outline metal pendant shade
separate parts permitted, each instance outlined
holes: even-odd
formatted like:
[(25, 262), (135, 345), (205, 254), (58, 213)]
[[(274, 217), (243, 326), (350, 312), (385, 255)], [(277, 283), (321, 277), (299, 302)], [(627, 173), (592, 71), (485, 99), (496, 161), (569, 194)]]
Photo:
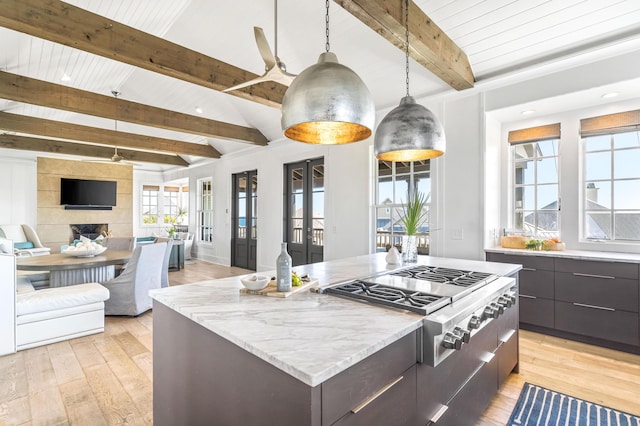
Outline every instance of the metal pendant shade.
[(380, 123), (376, 131), (374, 142), (374, 153), (379, 160), (388, 161), (418, 161), (437, 157), (443, 155), (445, 151), (446, 141), (443, 128), (435, 115), (427, 108), (415, 102), (414, 98), (410, 96), (402, 98), (399, 105), (388, 113)]
[(400, 105), (389, 112), (380, 123), (376, 131), (374, 142), (374, 153), (378, 160), (399, 162), (418, 161), (438, 157), (445, 153), (446, 140), (443, 128), (436, 116), (427, 108), (416, 103), (413, 97), (409, 96), (409, 1), (405, 0), (404, 4), (405, 18), (405, 61), (406, 83), (406, 96), (401, 99)]
[(366, 86), (354, 71), (338, 62), (336, 55), (330, 51), (321, 54), (317, 63), (307, 68), (295, 78), (283, 97), (281, 124), (285, 134), (288, 138), (302, 142), (316, 144), (342, 144), (359, 141), (371, 136), (375, 121), (375, 109), (371, 94)]

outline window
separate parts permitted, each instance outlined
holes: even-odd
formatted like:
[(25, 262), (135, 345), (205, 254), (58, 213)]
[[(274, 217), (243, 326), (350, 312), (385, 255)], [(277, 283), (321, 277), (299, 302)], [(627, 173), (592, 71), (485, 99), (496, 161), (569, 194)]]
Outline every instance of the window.
[(559, 237), (560, 226), (559, 221), (560, 201), (559, 194), (559, 148), (560, 124), (549, 125), (509, 132), (509, 141), (512, 145), (513, 185), (512, 227), (534, 237), (543, 239), (555, 237)]
[(179, 202), (180, 188), (173, 186), (165, 186), (163, 192), (163, 206), (164, 220), (163, 220), (165, 224), (174, 224), (177, 222), (179, 206)]
[[(405, 234), (405, 230), (400, 221), (403, 204), (407, 202), (409, 194), (417, 190), (424, 194), (429, 201), (431, 192), (430, 169), (430, 164), (429, 160), (413, 162), (392, 162), (378, 161), (378, 177), (376, 215), (376, 251), (386, 251), (389, 247), (401, 245), (401, 237)], [(417, 236), (419, 254), (428, 254), (429, 244), (429, 222), (428, 218)], [(427, 212), (431, 204), (427, 204)]]
[(158, 222), (158, 200), (159, 186), (144, 185), (142, 192), (142, 223), (146, 225), (157, 224)]
[(197, 237), (199, 241), (208, 242), (213, 242), (213, 205), (212, 182), (211, 178), (198, 180), (198, 224)]
[(640, 241), (640, 130), (616, 132), (615, 129), (608, 131), (613, 133), (601, 135), (582, 131), (583, 183), (582, 205), (583, 209), (583, 237), (588, 240)]

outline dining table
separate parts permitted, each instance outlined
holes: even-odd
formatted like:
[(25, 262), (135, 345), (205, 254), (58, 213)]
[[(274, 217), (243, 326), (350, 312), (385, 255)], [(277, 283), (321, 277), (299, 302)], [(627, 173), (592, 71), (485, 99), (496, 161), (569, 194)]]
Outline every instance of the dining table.
[(106, 250), (100, 254), (90, 257), (80, 257), (71, 255), (67, 253), (58, 253), (40, 256), (18, 257), (16, 261), (16, 269), (24, 271), (50, 271), (49, 287), (60, 287), (91, 282), (98, 282), (102, 283), (115, 278), (115, 266), (128, 263), (132, 255), (132, 251), (122, 250)]

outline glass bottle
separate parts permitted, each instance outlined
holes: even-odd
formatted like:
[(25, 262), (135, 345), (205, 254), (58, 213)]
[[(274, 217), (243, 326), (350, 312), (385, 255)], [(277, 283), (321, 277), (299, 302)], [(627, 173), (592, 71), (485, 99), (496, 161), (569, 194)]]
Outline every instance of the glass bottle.
[(277, 258), (276, 265), (276, 279), (277, 291), (284, 292), (291, 291), (292, 285), (291, 277), (292, 271), (292, 260), (290, 256), (287, 251), (287, 243), (283, 242), (281, 245), (281, 252)]

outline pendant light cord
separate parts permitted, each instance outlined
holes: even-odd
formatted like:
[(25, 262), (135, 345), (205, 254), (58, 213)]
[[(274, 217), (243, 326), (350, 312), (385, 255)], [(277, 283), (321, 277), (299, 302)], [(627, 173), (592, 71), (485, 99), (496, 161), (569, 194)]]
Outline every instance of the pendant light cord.
[(275, 56), (276, 60), (280, 60), (278, 58), (278, 27), (277, 6), (277, 0), (274, 0), (274, 20), (275, 46), (274, 51), (275, 49)]
[(409, 16), (409, 0), (405, 0), (405, 39), (406, 73), (406, 96), (409, 96), (409, 20), (408, 22)]
[(330, 1), (326, 0), (326, 6), (325, 4), (326, 10), (325, 22), (326, 30), (326, 52), (330, 52), (329, 32), (329, 5)]

